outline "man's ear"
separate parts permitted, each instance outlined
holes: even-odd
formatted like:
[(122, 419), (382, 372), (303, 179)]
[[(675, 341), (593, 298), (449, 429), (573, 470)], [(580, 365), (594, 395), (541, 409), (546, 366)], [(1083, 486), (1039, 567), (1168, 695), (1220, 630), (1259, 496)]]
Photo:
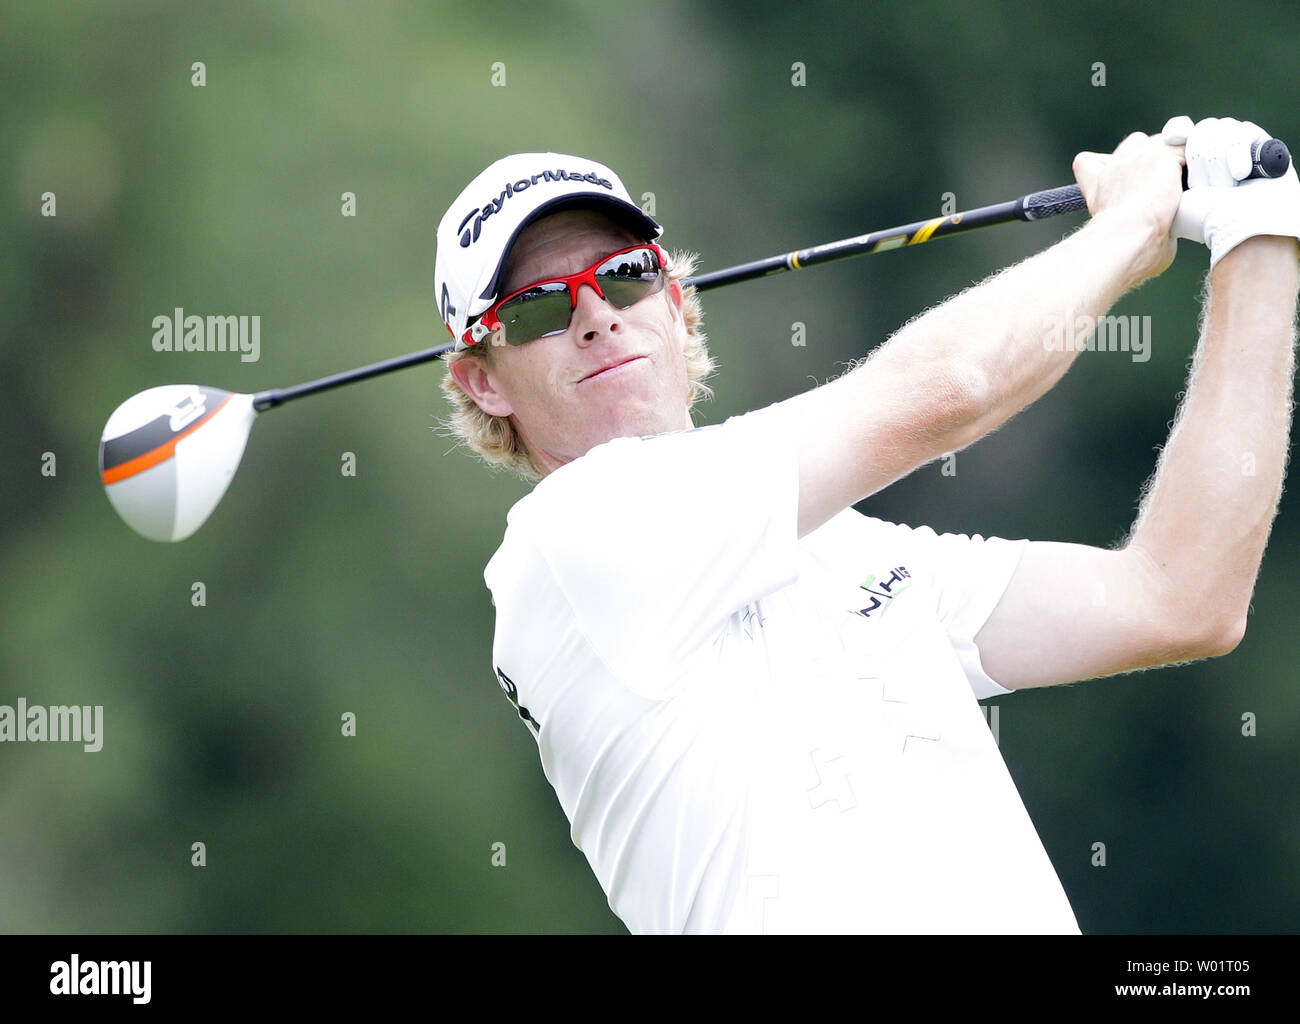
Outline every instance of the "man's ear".
[(670, 279), (665, 287), (666, 299), (670, 310), (670, 314), (674, 320), (680, 322), (684, 325), (685, 319), (683, 307), (683, 290), (679, 281)]
[(683, 310), (683, 290), (679, 281), (670, 278), (667, 284), (668, 300), (670, 305), (673, 309), (677, 317), (684, 317)]
[(488, 415), (504, 417), (511, 415), (513, 411), (511, 404), (497, 388), (493, 374), (481, 364), (480, 360), (471, 356), (463, 356), (450, 363), (449, 370), (462, 390)]
[(687, 329), (684, 307), (684, 291), (679, 281), (670, 279), (664, 289), (669, 309), (670, 316), (675, 324), (679, 325), (683, 351), (689, 342), (689, 333)]

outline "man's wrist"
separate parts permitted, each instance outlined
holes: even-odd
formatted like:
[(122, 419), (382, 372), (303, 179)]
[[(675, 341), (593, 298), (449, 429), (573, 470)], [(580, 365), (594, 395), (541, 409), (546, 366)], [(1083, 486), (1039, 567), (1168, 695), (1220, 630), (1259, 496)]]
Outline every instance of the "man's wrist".
[(1155, 225), (1113, 209), (1098, 211), (1079, 234), (1086, 233), (1102, 251), (1096, 258), (1114, 267), (1120, 285), (1119, 294), (1126, 292), (1166, 269), (1159, 257), (1169, 243), (1168, 236), (1158, 237)]
[(1259, 235), (1243, 240), (1227, 252), (1216, 265), (1213, 272), (1213, 280), (1232, 278), (1240, 274), (1248, 274), (1253, 278), (1262, 273), (1277, 273), (1282, 275), (1282, 280), (1295, 281), (1300, 274), (1300, 242), (1295, 237), (1272, 235)]
[(1300, 243), (1291, 237), (1262, 235), (1245, 240), (1226, 253), (1212, 269), (1206, 298), (1210, 327), (1206, 336), (1210, 344), (1252, 349), (1265, 345), (1272, 337), (1284, 341), (1288, 351), (1293, 343), (1297, 298), (1300, 294)]

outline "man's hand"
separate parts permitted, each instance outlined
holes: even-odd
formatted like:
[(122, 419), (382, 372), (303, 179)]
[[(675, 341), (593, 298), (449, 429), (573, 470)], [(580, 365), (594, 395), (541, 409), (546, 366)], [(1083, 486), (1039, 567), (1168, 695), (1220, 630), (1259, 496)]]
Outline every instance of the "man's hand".
[(1184, 137), (1189, 187), (1183, 195), (1173, 228), (1175, 236), (1196, 241), (1209, 246), (1211, 267), (1236, 246), (1250, 238), (1270, 235), (1300, 238), (1300, 180), (1293, 165), (1278, 179), (1249, 179), (1252, 143), (1269, 138), (1269, 134), (1252, 122), (1226, 118), (1208, 118), (1194, 124), (1185, 116), (1172, 119), (1166, 124), (1164, 134), (1169, 139)]
[(1182, 197), (1181, 170), (1184, 163), (1184, 146), (1170, 143), (1162, 136), (1151, 137), (1136, 131), (1131, 134), (1109, 155), (1083, 151), (1074, 158), (1073, 170), (1093, 220), (1106, 217), (1120, 224), (1140, 237), (1139, 254), (1132, 270), (1130, 288), (1160, 274), (1172, 264), (1178, 246), (1171, 230)]

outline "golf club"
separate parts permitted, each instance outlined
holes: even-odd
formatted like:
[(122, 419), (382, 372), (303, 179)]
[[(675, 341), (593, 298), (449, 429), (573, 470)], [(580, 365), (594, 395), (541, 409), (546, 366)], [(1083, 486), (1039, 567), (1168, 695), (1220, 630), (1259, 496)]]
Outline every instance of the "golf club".
[[(106, 421), (99, 448), (99, 467), (109, 500), (125, 522), (144, 537), (159, 541), (180, 541), (192, 535), (216, 508), (237, 469), (256, 415), (291, 400), (438, 359), (455, 348), (453, 342), (293, 386), (246, 395), (198, 385), (166, 385), (142, 391), (121, 404)], [(1087, 207), (1077, 184), (1033, 193), (1002, 203), (877, 231), (699, 275), (682, 283), (703, 290), (861, 255), (924, 243), (933, 239), (1015, 221), (1037, 221)], [(1290, 167), (1290, 155), (1283, 143), (1274, 139), (1255, 145), (1253, 177), (1279, 177)]]

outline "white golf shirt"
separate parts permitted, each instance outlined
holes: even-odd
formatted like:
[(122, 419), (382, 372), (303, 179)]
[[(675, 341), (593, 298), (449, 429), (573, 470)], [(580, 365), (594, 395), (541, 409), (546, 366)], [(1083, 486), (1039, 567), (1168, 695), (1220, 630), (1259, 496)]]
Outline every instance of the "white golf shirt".
[(973, 639), (1001, 596), (1027, 542), (949, 535), (882, 522), (847, 509), (800, 540), (797, 535), (798, 467), (794, 444), (762, 409), (712, 427), (608, 442), (547, 476), (510, 510), (504, 540), (484, 571), (497, 614), (493, 654), (498, 680), (537, 739), (542, 766), (613, 909), (632, 933), (878, 932), (891, 933), (1079, 933), (1069, 902), (994, 742), (977, 698), (1010, 693), (985, 675)]

